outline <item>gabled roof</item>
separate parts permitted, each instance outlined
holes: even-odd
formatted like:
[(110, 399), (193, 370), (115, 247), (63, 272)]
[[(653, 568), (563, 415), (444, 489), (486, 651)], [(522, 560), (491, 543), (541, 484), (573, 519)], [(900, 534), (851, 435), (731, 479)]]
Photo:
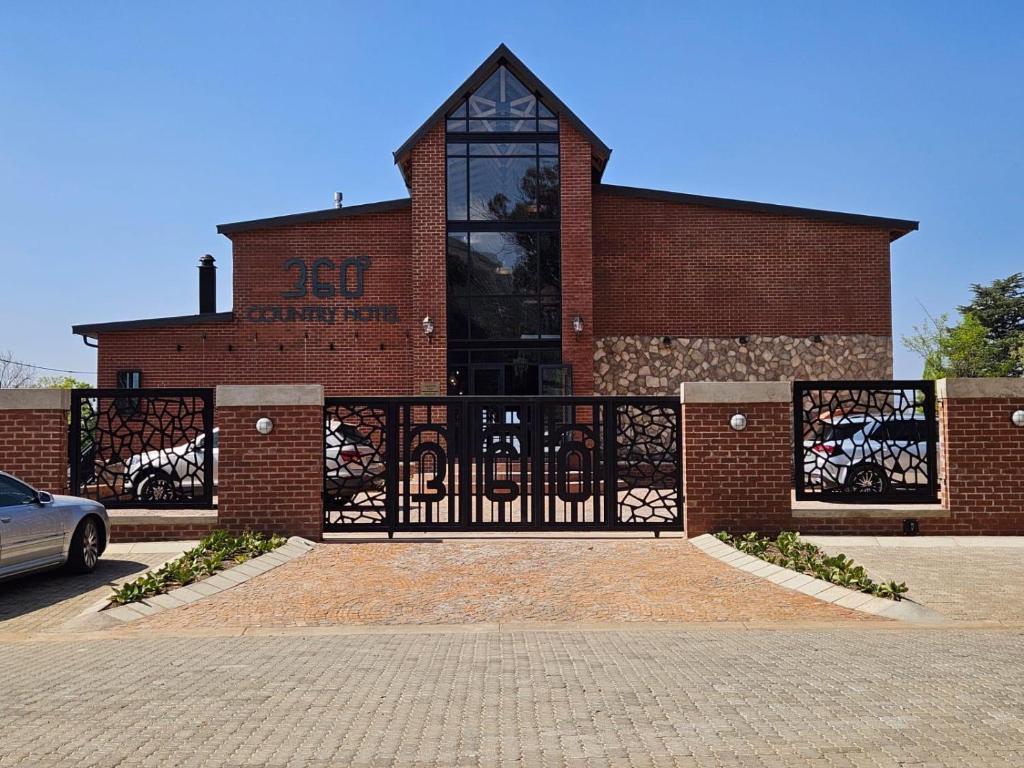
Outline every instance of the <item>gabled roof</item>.
[(889, 230), (890, 242), (919, 228), (919, 221), (898, 219), (859, 214), (732, 199), (713, 197), (661, 190), (604, 184), (596, 184), (594, 188), (596, 193), (625, 197), (631, 197), (710, 207), (745, 211), (764, 214), (788, 216), (874, 227)]
[(600, 179), (612, 150), (520, 60), (503, 42), (394, 153), (394, 161), (399, 166), (408, 187), (407, 162), (413, 148), (429, 130), (483, 83), (499, 66), (504, 65), (529, 89), (543, 98), (550, 109), (570, 122), (591, 144), (595, 160), (596, 178)]

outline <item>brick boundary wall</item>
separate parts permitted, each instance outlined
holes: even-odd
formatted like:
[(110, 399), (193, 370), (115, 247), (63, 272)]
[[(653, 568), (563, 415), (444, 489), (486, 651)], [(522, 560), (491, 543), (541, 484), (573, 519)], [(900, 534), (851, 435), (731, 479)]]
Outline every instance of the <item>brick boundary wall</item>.
[(39, 489), (54, 493), (68, 493), (68, 417), (70, 406), (70, 391), (61, 389), (0, 389), (0, 469), (16, 476)]
[[(681, 386), (684, 469), (685, 527), (689, 537), (725, 530), (776, 533), (790, 526), (792, 475), (791, 386), (786, 382), (741, 383), (687, 382)], [(738, 413), (747, 417), (746, 429), (738, 431), (729, 426), (731, 417)]]
[[(324, 461), (323, 388), (320, 384), (289, 386), (219, 386), (216, 392), (216, 421), (219, 427), (218, 526), (233, 531), (255, 530), (302, 536), (314, 540), (321, 540), (323, 518), (322, 503)], [(262, 416), (273, 420), (273, 431), (268, 435), (260, 435), (254, 426)]]
[[(787, 383), (686, 383), (682, 387), (684, 466), (687, 536), (719, 531), (776, 533), (783, 528), (809, 534), (902, 535), (903, 519), (918, 519), (920, 535), (1024, 535), (1024, 429), (1013, 425), (1011, 417), (1015, 410), (1024, 410), (1024, 379), (949, 379), (936, 382), (939, 417), (941, 504), (856, 506), (844, 503), (827, 504), (792, 501), (792, 425), (791, 386)], [(730, 429), (729, 418), (737, 412), (746, 415), (749, 424), (741, 433)]]
[(111, 541), (117, 543), (191, 540), (200, 539), (212, 533), (222, 526), (214, 519), (207, 523), (182, 523), (160, 522), (137, 524), (119, 524), (115, 519), (111, 519)]

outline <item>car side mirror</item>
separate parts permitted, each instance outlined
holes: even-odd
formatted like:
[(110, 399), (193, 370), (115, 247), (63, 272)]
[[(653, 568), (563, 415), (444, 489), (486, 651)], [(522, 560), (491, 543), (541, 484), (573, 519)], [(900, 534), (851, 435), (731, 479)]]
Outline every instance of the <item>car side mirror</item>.
[(54, 501), (52, 494), (48, 492), (42, 491), (38, 491), (36, 495), (36, 502), (41, 505), (49, 504)]

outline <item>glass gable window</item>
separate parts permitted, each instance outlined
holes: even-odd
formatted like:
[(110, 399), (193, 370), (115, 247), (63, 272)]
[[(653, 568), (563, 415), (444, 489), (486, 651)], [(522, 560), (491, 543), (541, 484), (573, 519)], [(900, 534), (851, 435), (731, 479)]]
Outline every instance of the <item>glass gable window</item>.
[(471, 94), (462, 99), (447, 116), (447, 260), (449, 392), (479, 394), (539, 394), (544, 371), (561, 367), (560, 179), (558, 117), (505, 66), (500, 66)]
[(534, 94), (529, 91), (505, 66), (497, 69), (483, 84), (448, 115), (447, 128), (449, 133), (525, 132), (558, 133), (558, 123), (556, 115)]

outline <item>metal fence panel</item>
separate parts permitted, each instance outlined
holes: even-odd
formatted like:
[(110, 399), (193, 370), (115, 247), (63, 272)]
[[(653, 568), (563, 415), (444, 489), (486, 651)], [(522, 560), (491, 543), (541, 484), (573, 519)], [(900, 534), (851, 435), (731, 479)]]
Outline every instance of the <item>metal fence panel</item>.
[(921, 380), (884, 381), (796, 381), (793, 387), (794, 461), (795, 494), (797, 499), (861, 503), (935, 503), (938, 498), (938, 439), (934, 382)]
[(70, 489), (72, 494), (98, 500), (110, 507), (155, 508), (203, 508), (213, 506), (218, 445), (213, 425), (213, 390), (192, 388), (143, 388), (139, 389), (72, 389), (69, 440)]

